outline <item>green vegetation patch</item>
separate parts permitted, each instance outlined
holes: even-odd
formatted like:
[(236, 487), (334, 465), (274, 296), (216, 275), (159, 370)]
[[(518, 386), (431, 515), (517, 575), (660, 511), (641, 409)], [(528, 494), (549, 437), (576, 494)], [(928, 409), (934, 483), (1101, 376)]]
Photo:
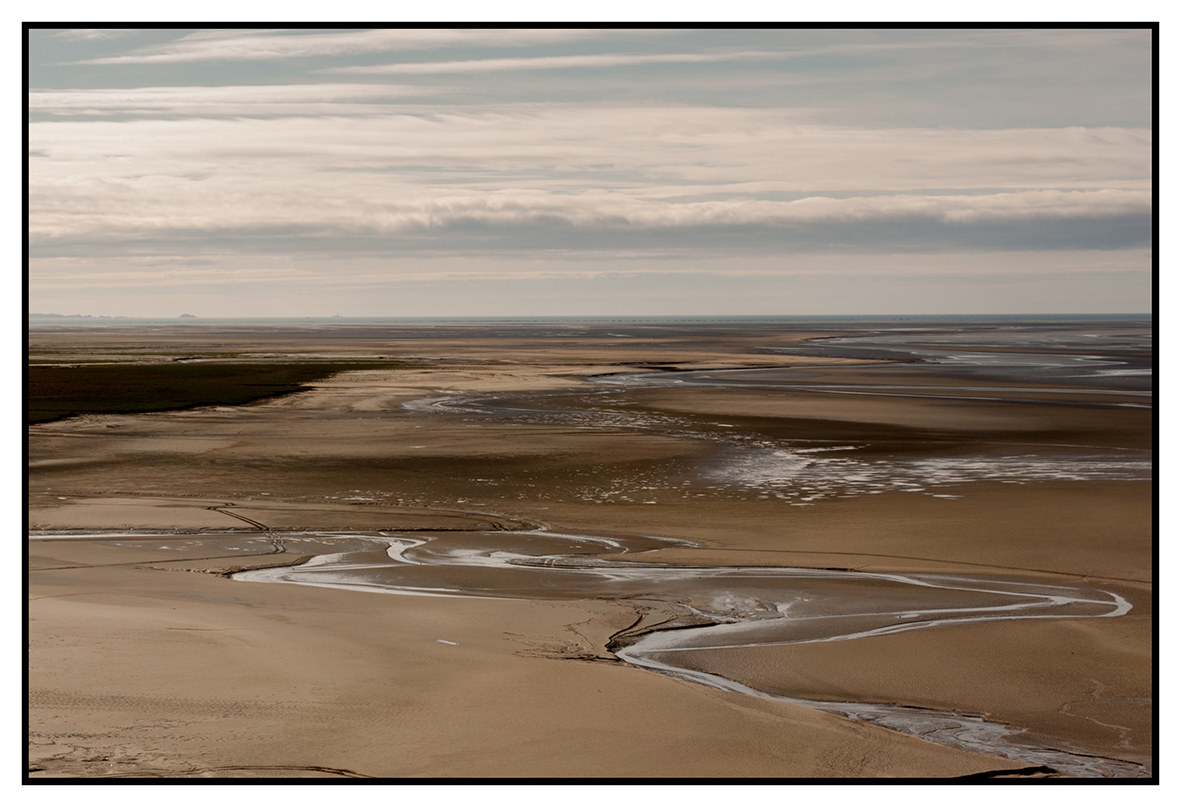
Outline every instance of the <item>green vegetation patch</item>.
[(236, 405), (298, 391), (306, 384), (342, 371), (402, 366), (396, 362), (178, 363), (161, 364), (117, 364), (66, 366), (48, 366), (32, 365), (27, 367), (26, 412), (27, 424), (42, 423), (82, 414), (138, 413), (215, 405)]

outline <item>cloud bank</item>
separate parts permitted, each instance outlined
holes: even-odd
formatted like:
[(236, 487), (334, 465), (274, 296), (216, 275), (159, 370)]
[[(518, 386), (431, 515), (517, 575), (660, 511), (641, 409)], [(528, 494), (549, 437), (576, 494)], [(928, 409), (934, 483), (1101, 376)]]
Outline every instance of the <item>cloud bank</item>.
[[(1153, 214), (1153, 129), (1142, 99), (1150, 86), (1145, 30), (590, 30), (485, 28), (467, 29), (109, 31), (81, 29), (46, 31), (31, 40), (28, 100), (30, 289), (62, 308), (83, 308), (100, 289), (136, 308), (135, 289), (214, 290), (291, 286), (287, 304), (344, 306), (359, 288), (358, 306), (382, 297), (374, 290), (434, 282), (438, 292), (413, 304), (451, 306), (478, 280), (480, 300), (506, 314), (529, 283), (539, 301), (587, 291), (570, 283), (621, 285), (593, 299), (630, 308), (641, 291), (658, 313), (666, 303), (658, 291), (687, 279), (702, 305), (730, 294), (725, 277), (750, 285), (730, 307), (776, 299), (788, 278), (812, 277), (808, 295), (829, 300), (818, 267), (864, 260), (897, 273), (897, 296), (874, 274), (883, 306), (901, 306), (919, 282), (905, 261), (960, 256), (920, 275), (947, 291), (988, 283), (1000, 300), (1018, 265), (1054, 266), (1042, 278), (1065, 278), (1066, 254), (1085, 276), (1094, 306), (1114, 304), (1100, 292), (1102, 279), (1150, 272)], [(1077, 259), (1091, 251), (1117, 256), (1097, 263)], [(793, 294), (782, 313), (812, 305)]]

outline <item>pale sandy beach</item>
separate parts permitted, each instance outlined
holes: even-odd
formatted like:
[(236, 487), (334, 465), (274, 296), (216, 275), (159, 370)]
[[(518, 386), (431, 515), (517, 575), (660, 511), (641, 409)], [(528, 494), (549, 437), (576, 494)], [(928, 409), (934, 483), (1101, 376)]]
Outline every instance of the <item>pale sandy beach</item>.
[[(335, 552), (389, 566), (383, 542), (362, 553), (346, 533), (440, 547), (463, 538), (479, 553), (531, 531), (664, 543), (633, 556), (602, 546), (597, 563), (648, 563), (652, 569), (789, 568), (911, 575), (950, 575), (1099, 592), (1131, 609), (1111, 619), (1088, 614), (944, 625), (849, 640), (765, 645), (691, 653), (690, 666), (772, 696), (906, 706), (978, 716), (1019, 731), (1022, 745), (1111, 761), (1108, 775), (1152, 775), (1152, 537), (1150, 476), (1118, 465), (1083, 479), (1060, 478), (1058, 454), (1086, 444), (1091, 469), (1100, 455), (1151, 460), (1150, 410), (880, 397), (713, 387), (611, 387), (587, 378), (652, 368), (816, 367), (856, 376), (863, 362), (752, 353), (769, 335), (688, 331), (646, 339), (561, 334), (367, 333), (325, 340), (322, 333), (262, 330), (237, 335), (244, 354), (414, 357), (421, 367), (347, 371), (294, 395), (244, 406), (74, 418), (29, 428), (29, 760), (31, 777), (894, 777), (947, 778), (1019, 770), (1030, 776), (1055, 775), (1052, 765), (934, 742), (817, 708), (729, 691), (625, 663), (608, 650), (672, 619), (703, 621), (644, 587), (624, 598), (567, 591), (572, 572), (536, 577), (506, 595), (495, 568), (450, 565), (428, 573), (439, 597), (232, 579), (241, 569), (322, 562)], [(31, 333), (32, 348), (116, 357), (138, 334), (114, 330)], [(788, 446), (838, 449), (838, 476), (785, 476)], [(199, 353), (227, 335), (188, 328), (169, 334), (169, 350)], [(993, 478), (972, 478), (980, 462), (997, 471)], [(786, 346), (817, 333), (776, 338)]]

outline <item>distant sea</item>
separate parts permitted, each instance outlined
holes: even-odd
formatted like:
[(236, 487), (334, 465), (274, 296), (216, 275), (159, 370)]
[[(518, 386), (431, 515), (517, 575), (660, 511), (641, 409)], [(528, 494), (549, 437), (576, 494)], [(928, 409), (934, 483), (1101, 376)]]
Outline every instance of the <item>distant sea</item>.
[(978, 315), (947, 314), (903, 315), (746, 315), (709, 316), (705, 315), (615, 316), (385, 317), (344, 317), (207, 318), (203, 317), (148, 318), (62, 315), (29, 313), (27, 320), (29, 325), (54, 326), (118, 327), (132, 325), (169, 326), (247, 326), (416, 325), (477, 326), (591, 324), (652, 324), (656, 325), (703, 324), (903, 323), (1014, 323), (1125, 322), (1129, 324), (1151, 324), (1154, 316), (1150, 313), (1128, 314), (1000, 314)]

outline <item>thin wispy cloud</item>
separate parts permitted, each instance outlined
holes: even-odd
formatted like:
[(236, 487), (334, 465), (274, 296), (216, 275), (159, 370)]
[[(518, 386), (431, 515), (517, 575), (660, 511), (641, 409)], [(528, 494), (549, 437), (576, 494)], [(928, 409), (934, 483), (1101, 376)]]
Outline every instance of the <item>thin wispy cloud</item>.
[(333, 33), (297, 33), (278, 30), (254, 31), (213, 31), (187, 35), (167, 44), (138, 49), (130, 53), (80, 60), (76, 64), (101, 65), (178, 63), (208, 61), (261, 61), (302, 57), (320, 57), (370, 53), (381, 51), (418, 50), (448, 47), (515, 47), (559, 44), (617, 35), (618, 31), (541, 29), (391, 29)]
[[(375, 171), (351, 181), (415, 185), (428, 196), (461, 183), (482, 191), (488, 187), (524, 189), (560, 184), (577, 193), (628, 182), (640, 196), (684, 184), (694, 193), (742, 182), (764, 182), (764, 189), (809, 193), (843, 191), (893, 192), (920, 189), (1144, 187), (1151, 168), (1151, 132), (1112, 127), (1031, 130), (865, 129), (799, 123), (793, 115), (770, 110), (546, 105), (467, 109), (433, 106), (379, 108), (371, 115), (344, 123), (331, 115), (239, 120), (149, 118), (137, 121), (41, 121), (30, 124), (39, 179), (49, 180), (60, 165), (74, 181), (83, 173), (110, 182), (171, 169), (227, 170), (224, 180), (253, 174), (256, 181), (337, 171)], [(174, 104), (191, 105), (186, 92), (178, 92)], [(352, 98), (370, 91), (345, 85)], [(280, 91), (307, 98), (305, 89)], [(167, 99), (156, 97), (165, 113)], [(219, 88), (207, 95), (223, 97)]]
[(93, 41), (115, 39), (133, 34), (135, 29), (87, 29), (77, 28), (58, 31), (53, 34), (54, 38), (67, 41)]
[[(35, 90), (27, 94), (30, 111), (60, 115), (76, 115), (118, 113), (183, 115), (308, 114), (313, 105), (321, 106), (437, 94), (438, 90), (408, 85), (378, 84), (322, 84), (144, 87), (120, 89), (83, 89)], [(327, 106), (319, 111), (328, 112), (336, 108)]]
[(459, 73), (616, 67), (661, 64), (677, 64), (755, 61), (782, 58), (784, 54), (770, 51), (747, 51), (726, 53), (684, 53), (638, 54), (619, 53), (487, 59), (439, 62), (406, 62), (393, 64), (356, 66), (324, 69), (323, 73), (350, 74), (446, 74)]

